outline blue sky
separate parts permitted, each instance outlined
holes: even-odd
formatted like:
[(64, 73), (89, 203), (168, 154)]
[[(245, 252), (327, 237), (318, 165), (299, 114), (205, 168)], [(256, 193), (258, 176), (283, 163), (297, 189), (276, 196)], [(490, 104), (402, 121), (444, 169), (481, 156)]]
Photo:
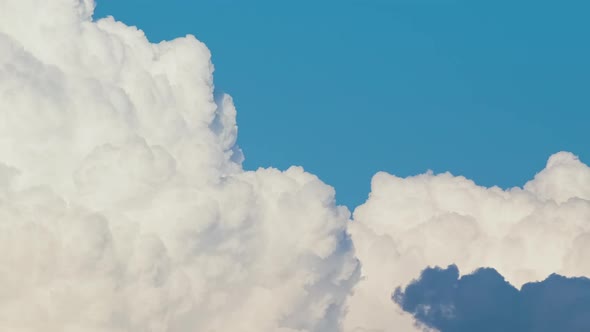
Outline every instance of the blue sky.
[(153, 42), (193, 33), (212, 50), (216, 71), (215, 81), (218, 90), (232, 94), (238, 107), (239, 143), (246, 155), (245, 167), (273, 166), (283, 169), (294, 164), (302, 166), (336, 188), (338, 201), (352, 208), (366, 200), (372, 175), (380, 169), (403, 177), (431, 169), (437, 172), (450, 171), (473, 179), (481, 185), (520, 186), (543, 167), (548, 155), (561, 150), (572, 151), (587, 163), (590, 159), (590, 97), (590, 45), (588, 41), (590, 2), (576, 0), (560, 3), (554, 1), (390, 0), (295, 1), (175, 0), (98, 0), (97, 17), (110, 15), (144, 30)]

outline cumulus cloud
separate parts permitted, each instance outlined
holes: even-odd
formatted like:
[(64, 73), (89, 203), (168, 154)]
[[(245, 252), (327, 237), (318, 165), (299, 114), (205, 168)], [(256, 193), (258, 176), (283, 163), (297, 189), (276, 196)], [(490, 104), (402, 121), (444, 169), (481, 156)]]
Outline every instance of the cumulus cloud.
[(94, 0), (0, 0), (0, 270), (0, 330), (23, 332), (140, 332), (231, 331), (326, 332), (415, 331), (413, 317), (402, 312), (389, 298), (394, 287), (406, 285), (426, 266), (455, 264), (467, 271), (480, 266), (493, 266), (514, 285), (541, 279), (554, 272), (566, 275), (590, 275), (590, 263), (585, 258), (590, 242), (590, 169), (569, 152), (552, 155), (545, 169), (522, 188), (506, 189), (481, 187), (462, 177), (429, 173), (403, 179), (380, 172), (373, 178), (371, 197), (355, 211), (353, 223), (347, 208), (335, 205), (334, 190), (301, 168), (242, 170), (243, 155), (237, 144), (236, 111), (230, 96), (215, 96), (209, 50), (192, 35), (152, 45), (141, 31), (110, 18), (93, 21)]
[(346, 318), (346, 327), (351, 331), (390, 331), (394, 326), (396, 331), (416, 331), (412, 317), (401, 312), (389, 299), (393, 287), (406, 285), (427, 266), (444, 266), (455, 264), (462, 270), (472, 271), (481, 266), (493, 267), (512, 284), (519, 287), (528, 282), (542, 280), (553, 273), (569, 276), (590, 276), (590, 264), (585, 257), (590, 247), (590, 169), (571, 153), (561, 152), (550, 157), (545, 168), (523, 187), (504, 190), (497, 187), (484, 188), (461, 176), (428, 173), (406, 178), (401, 178), (380, 172), (372, 179), (372, 191), (366, 203), (355, 210), (353, 223), (349, 227), (357, 254), (363, 265), (362, 279), (355, 288), (349, 303), (350, 311)]
[(242, 171), (242, 155), (236, 144), (235, 108), (229, 95), (215, 99), (209, 50), (192, 36), (155, 44), (149, 43), (142, 31), (109, 18), (92, 21), (93, 0), (0, 0), (0, 269), (0, 330), (22, 332), (271, 331), (337, 331), (341, 325), (345, 299), (358, 276), (359, 267), (346, 228), (349, 210), (335, 205), (333, 189), (302, 169)]
[(443, 332), (497, 331), (518, 332), (585, 331), (590, 330), (590, 278), (568, 278), (553, 274), (543, 281), (525, 284), (520, 291), (508, 283), (495, 269), (489, 268), (479, 269), (472, 274), (459, 277), (459, 269), (453, 265), (446, 269), (428, 268), (423, 271), (419, 279), (414, 281), (402, 291), (399, 287), (392, 298), (405, 310), (412, 314), (419, 322)]

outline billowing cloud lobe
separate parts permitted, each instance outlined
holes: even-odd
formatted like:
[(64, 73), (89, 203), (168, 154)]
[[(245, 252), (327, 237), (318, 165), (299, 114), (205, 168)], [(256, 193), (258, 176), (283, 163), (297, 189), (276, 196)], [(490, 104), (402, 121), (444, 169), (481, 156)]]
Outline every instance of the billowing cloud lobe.
[(522, 188), (501, 189), (497, 187), (484, 188), (461, 176), (428, 173), (408, 178), (400, 178), (380, 172), (372, 179), (372, 191), (366, 203), (355, 210), (354, 221), (349, 227), (357, 254), (362, 263), (362, 278), (349, 301), (350, 311), (346, 318), (346, 326), (353, 331), (390, 331), (393, 325), (398, 331), (416, 331), (413, 317), (402, 312), (389, 298), (396, 286), (405, 286), (426, 267), (456, 264), (462, 271), (473, 271), (482, 266), (492, 267), (505, 277), (510, 284), (519, 287), (528, 282), (543, 280), (554, 272), (569, 277), (590, 276), (590, 262), (585, 258), (590, 248), (590, 168), (571, 153), (561, 152), (550, 157), (545, 168)]
[(0, 330), (22, 332), (266, 331), (338, 331), (345, 301), (359, 269), (346, 230), (349, 210), (335, 205), (333, 189), (296, 166), (283, 172), (272, 169), (244, 172), (240, 164), (243, 158), (236, 142), (235, 108), (229, 95), (214, 100), (209, 50), (192, 36), (151, 45), (141, 31), (108, 18), (92, 21), (93, 1), (53, 0), (0, 0), (0, 295)]

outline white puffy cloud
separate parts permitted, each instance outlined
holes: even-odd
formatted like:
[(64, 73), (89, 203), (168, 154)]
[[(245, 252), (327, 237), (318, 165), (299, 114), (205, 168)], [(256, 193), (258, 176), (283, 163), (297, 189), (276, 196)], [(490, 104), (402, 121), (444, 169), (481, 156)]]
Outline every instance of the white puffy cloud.
[(590, 276), (590, 264), (586, 258), (590, 235), (590, 169), (571, 153), (561, 152), (550, 157), (545, 168), (523, 187), (504, 190), (497, 187), (484, 188), (465, 178), (447, 173), (437, 175), (429, 173), (407, 178), (401, 178), (380, 172), (372, 179), (372, 191), (367, 202), (355, 210), (353, 223), (349, 227), (358, 256), (362, 263), (362, 279), (356, 287), (350, 302), (350, 312), (346, 320), (346, 327), (351, 331), (415, 331), (411, 317), (401, 314), (400, 309), (390, 300), (394, 287), (407, 285), (412, 279), (417, 278), (425, 267), (455, 264), (466, 274), (480, 267), (493, 267), (506, 277), (507, 281), (518, 287), (527, 282), (543, 280), (553, 272), (568, 276)]
[(417, 330), (412, 319), (391, 301), (391, 292), (416, 277), (427, 266), (457, 264), (465, 274), (481, 266), (492, 266), (516, 286), (557, 272), (569, 276), (590, 274), (590, 264), (585, 258), (590, 246), (590, 169), (569, 152), (552, 155), (545, 169), (523, 187), (508, 190), (481, 187), (462, 177), (429, 173), (403, 179), (380, 172), (373, 178), (370, 199), (356, 210), (351, 224), (348, 209), (335, 205), (333, 189), (302, 169), (244, 171), (237, 139), (236, 111), (229, 95), (215, 99), (209, 50), (192, 36), (155, 44), (149, 43), (142, 31), (109, 18), (93, 21), (93, 0), (0, 0), (0, 330), (19, 332), (185, 332), (190, 331), (365, 332)]
[(341, 322), (345, 300), (358, 276), (359, 266), (347, 233), (348, 209), (335, 205), (333, 189), (302, 169), (242, 171), (242, 153), (236, 145), (235, 109), (229, 95), (215, 101), (209, 50), (192, 36), (155, 44), (149, 43), (141, 31), (109, 18), (92, 21), (93, 0), (0, 0), (0, 270), (0, 330), (19, 332), (90, 332), (337, 331)]

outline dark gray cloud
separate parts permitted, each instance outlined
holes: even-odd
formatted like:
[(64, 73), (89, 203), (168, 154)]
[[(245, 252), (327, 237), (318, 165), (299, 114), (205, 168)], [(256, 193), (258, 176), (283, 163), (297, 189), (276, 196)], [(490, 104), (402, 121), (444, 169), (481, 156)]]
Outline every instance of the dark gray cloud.
[(401, 306), (403, 310), (410, 313), (421, 323), (444, 332), (528, 332), (563, 331), (572, 332), (590, 331), (590, 278), (568, 278), (554, 274), (543, 281), (525, 284), (520, 291), (508, 283), (494, 268), (482, 268), (471, 274), (459, 278), (459, 270), (454, 264), (446, 268), (428, 268), (423, 271), (419, 279), (413, 282), (403, 290), (399, 287), (393, 295), (393, 300)]

